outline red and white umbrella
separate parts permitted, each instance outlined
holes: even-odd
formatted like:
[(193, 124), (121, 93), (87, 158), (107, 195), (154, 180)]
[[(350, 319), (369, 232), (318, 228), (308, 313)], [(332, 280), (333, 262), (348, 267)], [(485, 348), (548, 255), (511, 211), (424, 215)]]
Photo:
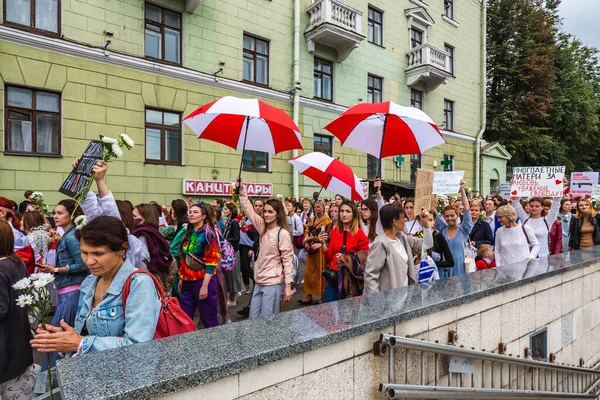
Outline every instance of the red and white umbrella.
[(366, 152), (380, 159), (385, 157), (406, 154), (422, 154), (425, 150), (444, 143), (445, 141), (437, 126), (424, 112), (413, 107), (405, 107), (389, 101), (380, 103), (361, 103), (350, 108), (329, 124), (325, 128), (340, 140), (342, 145)]
[(296, 157), (288, 161), (302, 174), (310, 178), (324, 188), (351, 200), (364, 200), (365, 198), (361, 182), (350, 167), (338, 160), (318, 152), (314, 152)]
[(284, 111), (255, 99), (242, 99), (231, 96), (226, 96), (203, 106), (194, 111), (184, 118), (183, 122), (193, 130), (200, 139), (205, 139), (226, 145), (236, 150), (248, 150), (265, 152), (275, 154), (285, 151), (297, 149), (302, 149), (301, 132), (294, 122)]

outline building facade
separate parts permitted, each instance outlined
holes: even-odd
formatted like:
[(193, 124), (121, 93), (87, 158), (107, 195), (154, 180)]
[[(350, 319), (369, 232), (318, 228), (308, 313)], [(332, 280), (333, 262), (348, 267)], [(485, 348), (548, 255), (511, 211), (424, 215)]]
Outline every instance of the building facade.
[[(361, 102), (392, 101), (421, 108), (437, 123), (448, 143), (427, 151), (424, 155), (384, 159), (382, 178), (391, 185), (409, 188), (417, 168), (464, 170), (469, 187), (476, 187), (476, 138), (484, 124), (484, 95), (485, 11), (480, 1), (432, 0), (345, 0), (98, 0), (85, 2), (77, 0), (2, 0), (0, 23), (0, 90), (3, 120), (0, 125), (3, 153), (0, 157), (0, 194), (20, 201), (24, 189), (43, 191), (50, 205), (65, 197), (57, 191), (70, 171), (73, 159), (80, 155), (91, 139), (127, 133), (137, 143), (134, 149), (109, 165), (108, 185), (117, 197), (137, 202), (153, 200), (163, 204), (182, 196), (183, 179), (230, 181), (238, 174), (241, 153), (219, 144), (199, 139), (181, 123), (182, 118), (198, 107), (222, 96), (256, 97), (294, 116), (303, 135), (304, 152), (322, 151), (341, 158), (363, 179), (374, 178), (378, 161), (360, 151), (345, 148), (323, 128), (348, 107)], [(272, 183), (274, 194), (306, 196), (315, 191), (315, 183), (299, 175), (296, 186), (289, 160), (292, 151), (275, 155), (247, 152), (244, 156), (244, 179), (249, 182)]]

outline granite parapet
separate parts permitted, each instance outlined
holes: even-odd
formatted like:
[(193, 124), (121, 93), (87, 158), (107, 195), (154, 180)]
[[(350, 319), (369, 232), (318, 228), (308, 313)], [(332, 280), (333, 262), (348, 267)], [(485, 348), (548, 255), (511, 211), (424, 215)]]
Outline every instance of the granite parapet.
[(62, 360), (57, 367), (63, 400), (87, 400), (150, 399), (210, 382), (288, 357), (333, 344), (418, 317), (470, 302), (559, 274), (586, 267), (600, 260), (600, 246), (592, 248), (482, 271), (384, 292), (303, 308), (256, 320), (249, 320), (177, 336)]

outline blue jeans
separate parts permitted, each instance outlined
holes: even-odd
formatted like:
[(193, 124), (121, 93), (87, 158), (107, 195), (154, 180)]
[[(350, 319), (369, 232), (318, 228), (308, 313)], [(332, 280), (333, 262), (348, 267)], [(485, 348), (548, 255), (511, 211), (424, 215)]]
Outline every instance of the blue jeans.
[[(330, 283), (331, 282), (326, 282), (326, 284), (323, 295), (322, 300), (323, 303), (326, 303), (335, 301), (339, 300), (338, 297), (338, 288)], [(346, 298), (345, 294), (342, 290), (342, 294), (340, 298), (341, 299), (342, 299)]]
[[(80, 290), (75, 290), (68, 293), (58, 295), (58, 304), (56, 308), (54, 316), (52, 320), (51, 325), (56, 327), (60, 327), (60, 321), (63, 320), (70, 326), (74, 328), (80, 294)], [(57, 360), (64, 357), (58, 353), (49, 353), (50, 359), (50, 367), (54, 368)], [(42, 370), (47, 370), (46, 358), (44, 356), (44, 361)]]
[(450, 273), (451, 269), (449, 268), (439, 268), (438, 270), (440, 279), (442, 279), (447, 278), (451, 276)]

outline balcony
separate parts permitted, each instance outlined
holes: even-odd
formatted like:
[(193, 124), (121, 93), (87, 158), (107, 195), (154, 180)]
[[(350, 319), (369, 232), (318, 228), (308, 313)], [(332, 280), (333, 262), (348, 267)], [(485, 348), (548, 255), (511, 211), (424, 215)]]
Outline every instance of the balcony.
[(425, 91), (434, 91), (440, 84), (445, 83), (447, 79), (453, 75), (450, 68), (450, 54), (443, 50), (437, 48), (428, 44), (424, 44), (409, 50), (408, 55), (409, 60), (406, 71), (408, 86), (414, 86), (421, 82), (425, 87)]
[(337, 51), (337, 62), (341, 62), (345, 60), (354, 49), (359, 47), (361, 41), (366, 38), (362, 34), (361, 21), (362, 13), (344, 4), (338, 0), (317, 0), (306, 9), (310, 17), (309, 25), (305, 31), (305, 36), (309, 53), (314, 53), (316, 44), (317, 43), (333, 48)]

